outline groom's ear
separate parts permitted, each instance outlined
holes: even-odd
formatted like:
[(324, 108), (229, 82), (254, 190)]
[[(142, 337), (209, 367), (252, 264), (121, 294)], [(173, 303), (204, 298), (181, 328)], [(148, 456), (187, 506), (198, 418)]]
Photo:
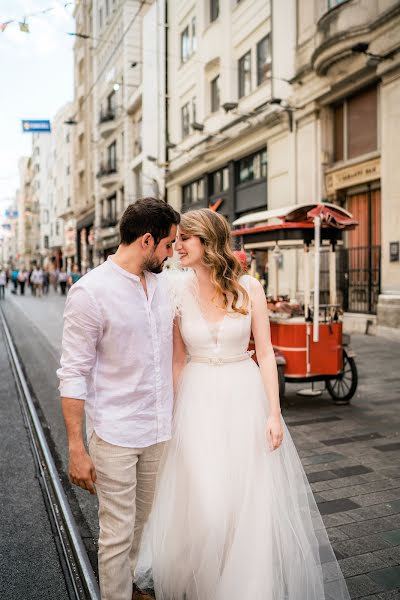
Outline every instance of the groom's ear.
[(154, 242), (154, 239), (151, 233), (147, 233), (142, 236), (142, 242), (141, 244), (143, 249), (145, 250), (152, 246)]

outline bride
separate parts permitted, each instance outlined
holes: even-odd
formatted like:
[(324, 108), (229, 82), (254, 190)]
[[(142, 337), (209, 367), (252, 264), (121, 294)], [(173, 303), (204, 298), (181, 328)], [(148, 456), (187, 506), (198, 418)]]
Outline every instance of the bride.
[[(199, 209), (183, 214), (175, 248), (180, 257), (181, 266), (191, 270), (174, 277), (173, 294), (177, 310), (173, 333), (175, 402), (172, 439), (163, 458), (152, 512), (143, 541), (137, 572), (137, 583), (142, 587), (152, 582), (158, 600), (348, 600), (349, 595), (296, 450), (280, 413), (277, 372), (271, 340), (264, 291), (257, 280), (242, 273), (241, 266), (232, 251), (229, 227), (224, 218), (208, 209)], [(259, 367), (247, 351), (251, 331), (254, 337)]]

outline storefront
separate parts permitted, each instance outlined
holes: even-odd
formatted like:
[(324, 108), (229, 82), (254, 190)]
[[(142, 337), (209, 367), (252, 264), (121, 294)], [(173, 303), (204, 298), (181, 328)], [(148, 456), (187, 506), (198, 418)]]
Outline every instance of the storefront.
[(354, 230), (347, 233), (345, 237), (345, 247), (339, 251), (340, 262), (338, 271), (339, 277), (339, 286), (343, 294), (343, 306), (346, 311), (371, 314), (375, 314), (377, 310), (378, 298), (380, 291), (381, 267), (381, 202), (380, 157), (326, 172), (325, 184), (328, 196), (346, 208), (358, 222), (358, 227)]

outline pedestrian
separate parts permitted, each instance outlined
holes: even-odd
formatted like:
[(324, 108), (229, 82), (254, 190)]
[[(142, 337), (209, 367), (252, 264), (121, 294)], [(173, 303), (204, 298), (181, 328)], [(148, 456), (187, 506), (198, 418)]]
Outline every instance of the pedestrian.
[(29, 275), (27, 270), (24, 267), (18, 271), (18, 273), (17, 278), (20, 290), (20, 294), (23, 295), (25, 294), (25, 285), (28, 280), (29, 282)]
[[(178, 316), (174, 329), (173, 373), (176, 392), (172, 438), (165, 451), (157, 483), (157, 491), (140, 555), (138, 572), (152, 572), (157, 600), (196, 600), (350, 600), (348, 591), (294, 444), (281, 416), (276, 362), (271, 341), (265, 294), (258, 279), (244, 273), (243, 266), (231, 251), (232, 241), (229, 225), (223, 216), (209, 209), (188, 211), (182, 216), (175, 248), (180, 256), (181, 266), (191, 270), (184, 273), (177, 295)], [(251, 359), (248, 349), (251, 332), (254, 338), (259, 366)]]
[[(64, 316), (61, 368), (58, 372), (63, 411), (69, 442), (69, 474), (72, 482), (98, 496), (100, 529), (99, 544), (99, 572), (102, 600), (143, 600), (152, 598), (133, 587), (134, 572), (143, 527), (151, 508), (159, 460), (166, 440), (170, 438), (172, 411), (172, 313), (168, 299), (165, 277), (160, 276), (165, 260), (172, 255), (179, 214), (163, 201), (152, 198), (136, 200), (125, 210), (120, 223), (121, 242), (116, 253), (73, 285), (68, 295)], [(85, 416), (89, 455), (82, 440), (82, 425), (84, 412)]]
[(33, 288), (33, 295), (34, 295), (38, 297), (42, 297), (43, 285), (43, 273), (42, 269), (35, 266), (30, 276), (30, 282)]
[(54, 291), (57, 292), (58, 286), (59, 268), (58, 270), (57, 268), (53, 270), (50, 275), (50, 281), (53, 286)]
[(5, 289), (7, 281), (7, 277), (6, 272), (3, 267), (0, 267), (0, 299), (5, 299)]
[(12, 271), (11, 275), (11, 279), (13, 286), (12, 294), (17, 294), (18, 282), (18, 273), (19, 273), (18, 269), (14, 268)]
[(73, 284), (74, 284), (81, 278), (81, 274), (79, 270), (79, 266), (76, 264), (74, 264), (71, 272), (68, 278), (68, 284), (70, 288)]
[(43, 270), (43, 292), (46, 296), (48, 294), (49, 290), (49, 282), (50, 284), (49, 278), (50, 276), (48, 268), (47, 268)]
[(62, 295), (66, 295), (66, 291), (68, 278), (68, 275), (64, 267), (61, 267), (61, 268), (58, 274), (58, 282), (60, 286), (61, 294)]

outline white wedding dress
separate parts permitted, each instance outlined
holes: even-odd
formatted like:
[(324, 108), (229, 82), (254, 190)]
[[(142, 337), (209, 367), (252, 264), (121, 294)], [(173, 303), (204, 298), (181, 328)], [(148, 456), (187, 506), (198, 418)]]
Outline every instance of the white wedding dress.
[[(266, 437), (268, 404), (259, 368), (251, 358), (224, 363), (227, 357), (243, 356), (248, 348), (252, 315), (227, 314), (217, 325), (207, 322), (197, 302), (193, 273), (180, 277), (180, 329), (189, 356), (196, 357), (184, 369), (176, 399), (173, 423), (173, 436), (166, 449), (161, 465), (152, 513), (143, 538), (136, 575), (139, 586), (154, 586), (157, 600), (349, 600), (349, 594), (290, 434), (284, 425), (284, 441), (279, 449), (270, 452)], [(249, 276), (243, 276), (242, 285), (249, 287)]]

